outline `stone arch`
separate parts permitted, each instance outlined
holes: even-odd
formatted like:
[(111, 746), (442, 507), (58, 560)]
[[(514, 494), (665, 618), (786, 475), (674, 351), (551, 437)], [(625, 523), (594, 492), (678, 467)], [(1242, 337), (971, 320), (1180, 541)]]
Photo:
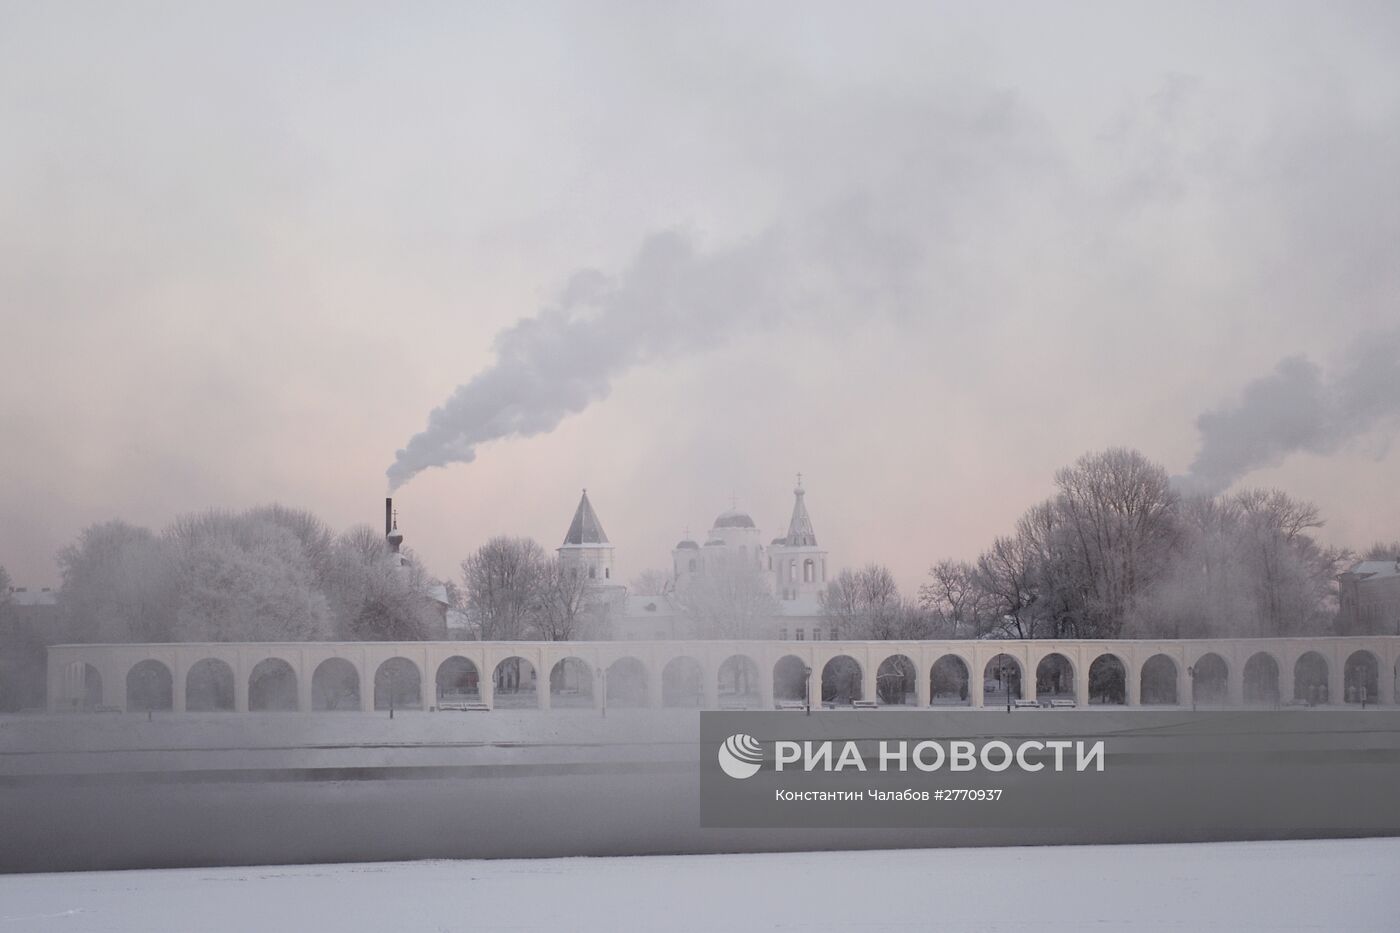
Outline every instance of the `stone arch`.
[(875, 700), (882, 705), (917, 705), (917, 686), (918, 670), (912, 659), (903, 654), (896, 654), (886, 657), (877, 668), (875, 683)]
[(249, 676), (249, 711), (296, 711), (298, 707), (297, 678), (295, 671), (289, 662), (280, 658), (266, 658), (255, 665)]
[(374, 709), (379, 710), (408, 709), (422, 709), (422, 674), (417, 664), (408, 658), (397, 656), (380, 663), (374, 676)]
[(517, 655), (502, 659), (495, 667), (492, 674), (493, 694), (492, 707), (497, 708), (533, 709), (538, 707), (537, 678), (534, 664), (525, 658)]
[(1315, 651), (1307, 651), (1296, 660), (1294, 668), (1294, 699), (1305, 701), (1311, 704), (1324, 704), (1330, 702), (1328, 678), (1328, 663), (1322, 655)]
[(1359, 649), (1348, 657), (1343, 668), (1344, 678), (1344, 702), (1375, 704), (1379, 698), (1379, 678), (1380, 662), (1375, 654), (1365, 649)]
[(1123, 659), (1112, 653), (1105, 653), (1098, 656), (1090, 665), (1088, 673), (1087, 703), (1091, 704), (1110, 705), (1125, 705), (1127, 701), (1127, 667)]
[(720, 707), (739, 708), (757, 708), (760, 702), (759, 671), (757, 663), (750, 657), (740, 654), (735, 654), (725, 659), (719, 667), (717, 675), (718, 698)]
[(813, 559), (807, 558), (803, 564), (803, 583), (809, 583), (816, 582), (816, 564)]
[(192, 665), (187, 672), (185, 688), (185, 709), (189, 712), (233, 712), (235, 703), (235, 677), (232, 667), (226, 662), (217, 658), (205, 658)]
[(1022, 670), (1020, 662), (1014, 656), (1004, 653), (999, 653), (989, 660), (984, 668), (984, 702), (993, 705), (1007, 702), (1008, 694), (1011, 701), (1022, 697)]
[(439, 665), (435, 674), (435, 697), (440, 703), (445, 700), (451, 702), (480, 702), (480, 671), (474, 661), (461, 655), (453, 655), (442, 661)]
[(1228, 665), (1220, 655), (1210, 652), (1199, 657), (1189, 669), (1192, 685), (1193, 703), (1208, 705), (1222, 705), (1227, 701), (1229, 672)]
[(1280, 670), (1277, 660), (1269, 652), (1259, 651), (1249, 657), (1242, 670), (1242, 686), (1244, 702), (1248, 705), (1259, 705), (1276, 706), (1280, 701)]
[(338, 710), (357, 711), (361, 709), (361, 689), (359, 672), (355, 665), (345, 658), (333, 657), (323, 661), (313, 670), (312, 683), (312, 711), (334, 711)]
[(552, 708), (587, 708), (595, 705), (593, 665), (577, 657), (571, 656), (560, 659), (552, 666), (549, 677), (550, 701)]
[(669, 660), (663, 668), (661, 676), (662, 705), (668, 707), (686, 707), (697, 708), (704, 705), (704, 673), (700, 663), (695, 658), (688, 656), (678, 656)]
[(1036, 694), (1038, 699), (1046, 700), (1065, 699), (1077, 702), (1076, 673), (1073, 663), (1063, 654), (1056, 652), (1051, 652), (1042, 657), (1036, 666)]
[(853, 701), (864, 699), (864, 672), (857, 660), (851, 656), (842, 654), (834, 657), (827, 661), (821, 672), (821, 699), (824, 704), (839, 705), (850, 705)]
[(137, 663), (128, 672), (126, 678), (126, 709), (130, 712), (164, 711), (173, 710), (173, 680), (170, 668), (160, 661), (151, 658)]
[(970, 705), (972, 700), (970, 693), (970, 676), (968, 664), (960, 655), (949, 653), (937, 659), (930, 668), (930, 697), (931, 705)]
[(647, 704), (648, 694), (648, 672), (645, 664), (638, 658), (631, 656), (616, 658), (606, 669), (605, 679), (606, 689), (606, 702), (609, 707), (642, 707)]
[(1176, 661), (1167, 655), (1159, 653), (1152, 656), (1143, 664), (1140, 676), (1140, 702), (1144, 705), (1178, 705), (1180, 701), (1178, 694), (1178, 667)]
[(773, 665), (773, 695), (776, 702), (804, 702), (806, 698), (807, 681), (811, 671), (802, 659), (794, 655), (785, 655)]

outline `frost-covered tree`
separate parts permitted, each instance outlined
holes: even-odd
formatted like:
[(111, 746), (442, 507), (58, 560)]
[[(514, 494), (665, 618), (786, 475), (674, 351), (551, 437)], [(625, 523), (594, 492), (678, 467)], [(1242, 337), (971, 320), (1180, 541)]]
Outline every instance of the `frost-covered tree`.
[(704, 571), (692, 579), (677, 597), (691, 620), (698, 635), (705, 638), (755, 638), (762, 624), (781, 611), (764, 574), (757, 565), (748, 560), (726, 557), (716, 554), (708, 557)]
[(119, 522), (92, 526), (59, 555), (63, 578), (61, 604), (77, 639), (114, 641), (368, 639), (408, 640), (429, 637), (434, 619), (426, 594), (427, 576), (410, 553), (403, 567), (381, 536), (365, 525), (338, 536), (310, 512), (274, 505), (236, 513), (213, 511), (181, 515), (160, 535)]
[(60, 606), (68, 628), (68, 637), (76, 641), (97, 642), (168, 641), (175, 637), (178, 596), (178, 572), (170, 544), (149, 531), (118, 520), (92, 525), (82, 531), (76, 541), (60, 550), (58, 560), (61, 575)]
[(286, 641), (327, 639), (333, 635), (330, 606), (316, 579), (316, 571), (296, 535), (286, 527), (256, 514), (235, 515), (213, 512), (179, 518), (168, 535), (175, 552), (179, 578), (176, 630), (179, 641)]
[(431, 636), (434, 621), (426, 593), (429, 583), (425, 569), (412, 554), (404, 554), (404, 562), (392, 553), (383, 535), (367, 524), (348, 529), (335, 540), (326, 558), (329, 565), (327, 592), (339, 633), (348, 640), (423, 640)]

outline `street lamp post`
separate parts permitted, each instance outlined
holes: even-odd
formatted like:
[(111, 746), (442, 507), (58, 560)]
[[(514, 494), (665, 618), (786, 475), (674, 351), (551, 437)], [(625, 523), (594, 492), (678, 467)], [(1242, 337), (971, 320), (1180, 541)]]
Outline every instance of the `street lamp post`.
[(804, 701), (805, 715), (810, 716), (811, 705), (810, 700), (810, 682), (812, 671), (812, 667), (804, 665)]
[(1004, 654), (1001, 661), (1001, 677), (1006, 697), (1006, 710), (1009, 714), (1012, 710), (1012, 704), (1010, 690), (1009, 676), (1006, 664), (1006, 658)]
[(601, 702), (600, 706), (601, 718), (606, 718), (607, 700), (607, 688), (606, 681), (607, 673), (606, 669), (601, 666), (596, 666), (595, 668), (601, 689)]
[(1192, 709), (1195, 713), (1197, 705), (1195, 685), (1196, 672), (1194, 666), (1188, 666), (1188, 673), (1190, 682)]

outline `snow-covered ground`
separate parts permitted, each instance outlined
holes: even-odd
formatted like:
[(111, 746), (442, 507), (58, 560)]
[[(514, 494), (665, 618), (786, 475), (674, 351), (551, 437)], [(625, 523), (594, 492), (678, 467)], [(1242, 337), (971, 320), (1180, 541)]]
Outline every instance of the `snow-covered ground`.
[(447, 861), (0, 876), (0, 930), (243, 933), (266, 930), (417, 931), (545, 930), (549, 931), (720, 930), (1173, 931), (1387, 931), (1400, 927), (1400, 838), (1174, 845), (962, 849), (480, 861)]

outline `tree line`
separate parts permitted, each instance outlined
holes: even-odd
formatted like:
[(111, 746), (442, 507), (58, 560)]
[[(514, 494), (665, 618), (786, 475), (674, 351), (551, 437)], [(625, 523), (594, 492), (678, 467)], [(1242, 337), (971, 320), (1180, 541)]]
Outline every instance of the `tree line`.
[[(997, 537), (976, 559), (935, 562), (915, 595), (903, 595), (889, 569), (877, 563), (838, 572), (821, 596), (822, 612), (838, 637), (873, 639), (1010, 637), (1060, 638), (1283, 636), (1327, 633), (1336, 615), (1335, 574), (1357, 554), (1320, 544), (1312, 535), (1323, 523), (1316, 507), (1277, 490), (1247, 489), (1211, 497), (1183, 495), (1163, 468), (1134, 450), (1114, 449), (1085, 456), (1056, 474), (1054, 495), (1026, 510), (1009, 533)], [(442, 615), (425, 595), (434, 582), (411, 551), (392, 556), (382, 533), (365, 524), (337, 533), (310, 512), (274, 505), (236, 513), (213, 511), (181, 516), (158, 533), (117, 520), (90, 526), (59, 553), (61, 639), (80, 642), (295, 640), (416, 640), (445, 637)], [(460, 579), (442, 584), (466, 636), (490, 640), (607, 638), (611, 597), (530, 538), (499, 536), (488, 541), (460, 563)], [(666, 571), (645, 571), (632, 583), (631, 592), (672, 597), (699, 638), (752, 638), (781, 610), (762, 571), (753, 563), (713, 563), (684, 593), (674, 593)], [(1386, 559), (1400, 555), (1400, 541), (1374, 545), (1365, 555)], [(0, 589), (0, 614), (9, 593), (8, 581)]]
[(310, 512), (273, 505), (237, 513), (214, 511), (181, 516), (159, 533), (116, 520), (90, 526), (57, 555), (61, 578), (59, 605), (66, 638), (80, 642), (159, 642), (311, 640), (419, 640), (433, 637), (441, 623), (426, 595), (431, 580), (412, 552), (392, 556), (384, 536), (368, 525), (358, 525), (338, 534)]
[[(944, 560), (933, 565), (915, 597), (902, 597), (889, 570), (878, 564), (839, 573), (822, 596), (823, 612), (846, 638), (1162, 638), (1320, 635), (1332, 632), (1336, 616), (1336, 576), (1357, 554), (1318, 543), (1312, 534), (1324, 524), (1316, 507), (1275, 489), (1245, 489), (1212, 497), (1179, 493), (1165, 470), (1135, 450), (1112, 449), (1087, 455), (1055, 474), (1055, 494), (1026, 510), (1009, 534), (998, 536), (974, 561)], [(1400, 542), (1375, 544), (1363, 556), (1386, 560), (1400, 555)]]

